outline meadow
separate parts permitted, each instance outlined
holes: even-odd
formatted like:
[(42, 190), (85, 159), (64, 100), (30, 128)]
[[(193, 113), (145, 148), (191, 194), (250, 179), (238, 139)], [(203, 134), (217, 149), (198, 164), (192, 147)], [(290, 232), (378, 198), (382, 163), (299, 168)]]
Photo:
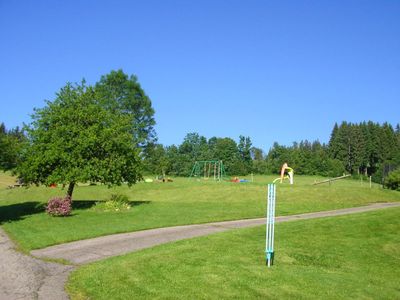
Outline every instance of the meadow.
[[(266, 200), (266, 184), (277, 176), (255, 176), (254, 182), (241, 183), (205, 181), (185, 178), (174, 178), (174, 182), (164, 183), (139, 183), (130, 188), (126, 185), (110, 188), (103, 186), (78, 185), (74, 191), (73, 200), (74, 210), (70, 217), (51, 217), (45, 213), (45, 205), (48, 199), (57, 195), (63, 195), (67, 192), (61, 188), (37, 187), (7, 189), (5, 185), (0, 188), (0, 224), (23, 251), (42, 248), (51, 245), (115, 233), (134, 231), (152, 228), (219, 221), (261, 217), (265, 216)], [(338, 181), (333, 183), (313, 186), (313, 182), (323, 178), (307, 176), (295, 176), (295, 185), (279, 184), (277, 192), (277, 215), (285, 215), (366, 205), (370, 203), (400, 201), (400, 193), (388, 190), (375, 185), (370, 189), (368, 183), (349, 179)], [(96, 202), (109, 198), (112, 193), (126, 194), (131, 202), (132, 208), (126, 211), (112, 212), (99, 211), (93, 208)], [(11, 180), (7, 174), (1, 174), (0, 181)]]
[(400, 229), (400, 208), (391, 208), (378, 211), (338, 217), (281, 223), (276, 224), (275, 263), (270, 269), (266, 267), (264, 258), (265, 240), (265, 226), (236, 230), (167, 244), (122, 256), (112, 258), (81, 267), (71, 274), (67, 287), (72, 299), (322, 299), (400, 299), (399, 281), (400, 275), (400, 237), (398, 233)]

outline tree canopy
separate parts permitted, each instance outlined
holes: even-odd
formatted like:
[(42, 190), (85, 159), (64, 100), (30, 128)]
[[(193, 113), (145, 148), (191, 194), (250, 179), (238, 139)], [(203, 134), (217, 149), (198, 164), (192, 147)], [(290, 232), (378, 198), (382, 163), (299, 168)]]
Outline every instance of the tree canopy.
[(121, 70), (116, 71), (112, 71), (108, 74), (101, 77), (100, 81), (95, 86), (95, 90), (96, 96), (99, 101), (106, 109), (119, 113), (128, 115), (132, 117), (131, 128), (131, 133), (138, 146), (143, 147), (150, 143), (154, 143), (156, 136), (154, 128), (155, 123), (154, 116), (154, 110), (152, 106), (150, 98), (145, 93), (137, 79), (137, 77), (133, 75), (129, 76)]
[(136, 77), (128, 78), (121, 70), (102, 77), (101, 81), (94, 87), (89, 86), (84, 82), (74, 85), (68, 84), (57, 93), (54, 101), (47, 101), (45, 107), (34, 111), (31, 124), (25, 128), (27, 135), (27, 142), (21, 154), (21, 162), (17, 169), (20, 178), (28, 183), (49, 185), (53, 183), (68, 184), (68, 195), (71, 196), (76, 182), (98, 182), (109, 185), (119, 184), (126, 182), (130, 185), (139, 180), (142, 176), (141, 146), (146, 144), (148, 140), (155, 136), (152, 126), (155, 122), (152, 117), (154, 113), (150, 101), (138, 84)]

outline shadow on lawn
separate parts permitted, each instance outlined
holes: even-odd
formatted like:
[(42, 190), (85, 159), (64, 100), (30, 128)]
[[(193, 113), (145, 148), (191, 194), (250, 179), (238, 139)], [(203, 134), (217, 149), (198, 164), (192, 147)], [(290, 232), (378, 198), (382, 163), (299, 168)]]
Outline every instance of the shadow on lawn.
[[(44, 213), (46, 208), (46, 203), (34, 201), (30, 202), (26, 202), (0, 206), (0, 225), (7, 222), (17, 221), (22, 219), (27, 216), (40, 213)], [(76, 209), (88, 209), (95, 205), (99, 201), (93, 200), (73, 200), (72, 205), (73, 210)], [(152, 201), (130, 201), (130, 206), (136, 206), (144, 204), (148, 204)]]
[(45, 204), (41, 202), (37, 202), (33, 201), (34, 202), (26, 202), (13, 204), (4, 206), (0, 206), (0, 224), (7, 222), (16, 221), (21, 219), (25, 216), (44, 212), (45, 210)]

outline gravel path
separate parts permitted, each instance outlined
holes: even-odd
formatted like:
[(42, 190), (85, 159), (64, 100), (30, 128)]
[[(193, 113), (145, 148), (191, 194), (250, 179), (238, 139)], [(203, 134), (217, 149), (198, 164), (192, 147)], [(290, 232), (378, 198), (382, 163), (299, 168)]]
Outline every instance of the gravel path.
[[(58, 245), (32, 251), (32, 255), (41, 258), (48, 258), (65, 259), (76, 265), (87, 263), (169, 242), (239, 228), (256, 226), (265, 224), (265, 218), (219, 222), (195, 225), (180, 226), (147, 230), (136, 232), (112, 235)], [(29, 299), (68, 299), (64, 286), (69, 274), (75, 267), (48, 262), (17, 252), (14, 245), (0, 227), (0, 300)], [(400, 206), (399, 203), (378, 203), (367, 206), (329, 211), (277, 217), (275, 222), (283, 222), (297, 220), (335, 216), (363, 212), (385, 208)]]

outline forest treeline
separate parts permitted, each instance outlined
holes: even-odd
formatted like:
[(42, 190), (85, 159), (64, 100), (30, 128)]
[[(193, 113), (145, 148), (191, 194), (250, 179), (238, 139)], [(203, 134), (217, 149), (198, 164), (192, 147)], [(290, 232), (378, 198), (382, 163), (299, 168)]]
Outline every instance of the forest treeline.
[(383, 176), (400, 165), (400, 128), (399, 124), (394, 128), (388, 123), (379, 124), (369, 121), (370, 122), (354, 123), (343, 122), (339, 125), (335, 124), (328, 144), (306, 140), (294, 143), (290, 146), (281, 145), (275, 142), (266, 154), (262, 149), (253, 146), (250, 137), (240, 136), (238, 142), (230, 138), (213, 137), (209, 139), (196, 133), (188, 133), (180, 145), (164, 146), (160, 144), (150, 144), (143, 155), (145, 172), (151, 174), (165, 174), (181, 176), (188, 176), (196, 160), (223, 160), (228, 175), (267, 174), (278, 173), (283, 163), (286, 162), (295, 170), (296, 174), (331, 176), (338, 176), (344, 173), (370, 175), (374, 176), (376, 181), (380, 181)]
[[(296, 174), (332, 176), (338, 176), (344, 173), (370, 175), (378, 182), (391, 171), (400, 167), (400, 125), (393, 126), (387, 123), (380, 124), (371, 121), (359, 123), (352, 123), (344, 122), (334, 125), (328, 144), (307, 140), (296, 142), (289, 146), (281, 145), (275, 142), (268, 152), (254, 146), (250, 137), (239, 136), (238, 142), (228, 137), (212, 137), (208, 139), (196, 133), (188, 133), (181, 144), (167, 146), (154, 142), (148, 144), (143, 150), (142, 154), (143, 170), (144, 174), (153, 174), (177, 176), (189, 176), (195, 161), (204, 160), (223, 160), (227, 175), (268, 174), (279, 173), (282, 164), (286, 162), (294, 169)], [(14, 168), (18, 161), (18, 152), (24, 137), (22, 131), (18, 128), (7, 130), (3, 122), (0, 126), (0, 169), (9, 170)]]
[(18, 158), (21, 148), (22, 143), (25, 139), (25, 136), (22, 130), (18, 127), (11, 129), (7, 129), (4, 123), (0, 123), (0, 170), (11, 170), (16, 168), (18, 162)]

